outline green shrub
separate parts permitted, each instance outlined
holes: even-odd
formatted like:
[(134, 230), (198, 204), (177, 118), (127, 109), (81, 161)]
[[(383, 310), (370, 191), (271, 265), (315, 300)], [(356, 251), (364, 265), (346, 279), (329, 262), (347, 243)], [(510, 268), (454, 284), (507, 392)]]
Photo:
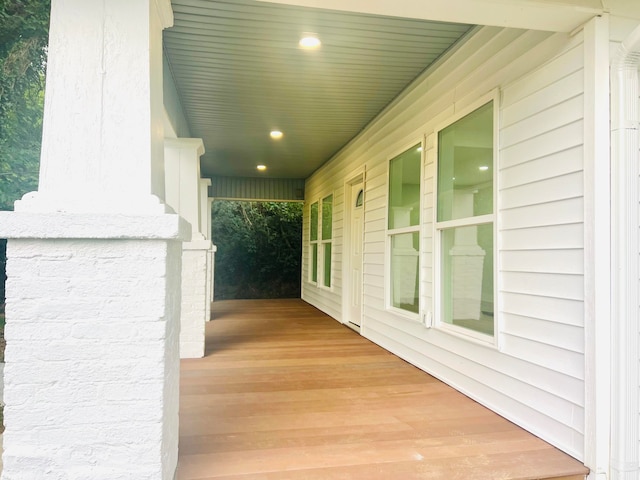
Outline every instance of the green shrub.
[(215, 299), (244, 298), (298, 298), (300, 293), (302, 238), (302, 203), (214, 201), (212, 211), (212, 239), (217, 248), (215, 263)]

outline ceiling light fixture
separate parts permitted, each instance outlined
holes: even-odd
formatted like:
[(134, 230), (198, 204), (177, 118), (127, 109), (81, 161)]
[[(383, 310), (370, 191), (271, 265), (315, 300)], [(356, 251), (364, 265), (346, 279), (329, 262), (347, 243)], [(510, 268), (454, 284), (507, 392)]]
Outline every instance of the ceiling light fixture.
[(488, 166), (484, 165), (482, 166), (480, 166), (479, 169), (481, 171), (486, 171), (490, 168)]
[(268, 168), (264, 165), (261, 164), (256, 166), (257, 170), (262, 171), (264, 171)]
[(315, 34), (305, 33), (303, 37), (300, 39), (299, 44), (300, 47), (306, 49), (316, 49), (321, 46), (321, 42)]
[(283, 132), (282, 132), (278, 130), (272, 130), (270, 133), (271, 138), (275, 139), (279, 139), (283, 137)]

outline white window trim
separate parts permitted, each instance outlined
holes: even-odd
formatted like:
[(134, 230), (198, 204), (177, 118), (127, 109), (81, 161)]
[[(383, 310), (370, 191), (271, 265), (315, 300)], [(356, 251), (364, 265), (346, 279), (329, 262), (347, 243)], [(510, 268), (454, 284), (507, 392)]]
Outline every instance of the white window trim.
[[(386, 310), (406, 319), (415, 322), (422, 323), (422, 314), (424, 306), (423, 275), (422, 276), (424, 257), (424, 202), (423, 198), (424, 192), (424, 166), (426, 155), (426, 144), (424, 136), (420, 139), (411, 141), (406, 143), (392, 155), (386, 159), (386, 174), (387, 186), (385, 212), (385, 306)], [(419, 220), (418, 225), (389, 230), (389, 204), (390, 200), (389, 189), (390, 164), (392, 160), (416, 145), (422, 148), (420, 162), (420, 176), (419, 183), (420, 187), (419, 200)], [(418, 266), (419, 270), (418, 275), (418, 288), (419, 302), (418, 313), (411, 312), (392, 305), (391, 296), (392, 289), (391, 284), (392, 279), (391, 264), (391, 239), (394, 235), (418, 232), (419, 237), (420, 247), (418, 253), (419, 259)]]
[[(435, 154), (433, 184), (433, 196), (434, 200), (433, 211), (433, 291), (433, 327), (441, 331), (472, 342), (492, 346), (500, 350), (501, 342), (501, 310), (499, 300), (500, 277), (499, 263), (500, 241), (498, 233), (499, 185), (498, 181), (499, 137), (500, 94), (499, 90), (495, 89), (457, 112), (437, 127), (434, 131), (434, 147)], [(438, 168), (439, 164), (438, 143), (439, 132), (466, 116), (485, 105), (493, 100), (493, 214), (440, 222), (437, 221), (438, 201)], [(441, 286), (442, 256), (442, 244), (441, 235), (442, 231), (450, 228), (463, 226), (487, 224), (493, 223), (493, 254), (494, 284), (493, 288), (494, 306), (494, 332), (492, 336), (487, 335), (462, 327), (442, 322), (442, 290)]]

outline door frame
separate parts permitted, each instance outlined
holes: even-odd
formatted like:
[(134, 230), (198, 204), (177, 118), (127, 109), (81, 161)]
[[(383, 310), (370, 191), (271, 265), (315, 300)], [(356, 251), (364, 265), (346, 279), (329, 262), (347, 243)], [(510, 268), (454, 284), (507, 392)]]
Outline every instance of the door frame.
[(358, 332), (362, 333), (364, 325), (364, 288), (361, 288), (361, 296), (360, 300), (361, 312), (360, 326), (353, 324), (350, 320), (349, 306), (352, 295), (352, 289), (350, 280), (351, 260), (350, 250), (352, 231), (352, 206), (355, 199), (352, 194), (352, 187), (358, 184), (362, 184), (363, 194), (362, 218), (363, 226), (363, 238), (362, 253), (364, 258), (364, 233), (366, 197), (366, 170), (364, 165), (348, 174), (344, 183), (344, 210), (343, 221), (344, 231), (343, 242), (342, 301), (342, 323)]

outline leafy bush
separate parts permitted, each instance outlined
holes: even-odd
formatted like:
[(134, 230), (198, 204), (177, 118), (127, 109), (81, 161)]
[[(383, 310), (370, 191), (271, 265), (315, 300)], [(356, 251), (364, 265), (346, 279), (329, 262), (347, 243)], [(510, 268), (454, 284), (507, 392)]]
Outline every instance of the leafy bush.
[(212, 212), (212, 239), (217, 248), (215, 263), (215, 299), (244, 298), (296, 298), (300, 295), (302, 237), (302, 203), (214, 201)]
[[(22, 197), (26, 192), (37, 190), (43, 111), (43, 95), (49, 24), (50, 0), (0, 0), (0, 210), (12, 210), (14, 202)], [(5, 273), (5, 249), (6, 241), (0, 239), (0, 304), (4, 303)]]

